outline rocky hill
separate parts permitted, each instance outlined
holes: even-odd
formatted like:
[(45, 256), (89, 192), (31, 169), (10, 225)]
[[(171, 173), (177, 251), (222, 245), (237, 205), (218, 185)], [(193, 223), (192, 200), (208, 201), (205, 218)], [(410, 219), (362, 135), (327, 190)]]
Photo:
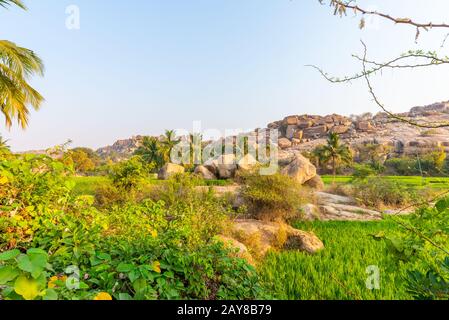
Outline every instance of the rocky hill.
[(112, 157), (110, 158), (116, 158), (117, 161), (123, 158), (127, 158), (134, 153), (141, 144), (142, 140), (143, 140), (143, 136), (134, 136), (129, 139), (120, 140), (116, 141), (113, 145), (100, 148), (95, 152), (101, 157), (104, 158)]
[[(338, 133), (343, 141), (352, 146), (373, 142), (389, 146), (399, 155), (422, 154), (443, 146), (449, 153), (449, 128), (431, 129), (419, 128), (391, 118), (386, 113), (379, 113), (376, 115), (366, 114), (358, 116), (347, 117), (336, 114), (326, 116), (304, 115), (293, 115), (267, 125), (267, 128), (279, 130), (279, 145), (281, 149), (288, 150), (311, 151), (317, 146), (325, 143), (329, 132)], [(414, 107), (408, 112), (399, 115), (410, 119), (416, 122), (449, 122), (449, 101), (422, 107)], [(129, 139), (116, 141), (113, 145), (98, 149), (97, 153), (103, 157), (113, 157), (119, 159), (129, 157), (139, 147), (143, 137), (136, 136)]]
[[(421, 154), (443, 146), (449, 153), (449, 128), (430, 129), (417, 127), (390, 117), (385, 113), (379, 113), (375, 115), (367, 114), (360, 116), (344, 117), (337, 114), (326, 116), (294, 115), (268, 125), (269, 128), (278, 129), (281, 136), (279, 145), (283, 149), (295, 149), (303, 151), (310, 151), (318, 145), (325, 143), (326, 138), (330, 132), (338, 133), (343, 141), (351, 146), (375, 142), (392, 147), (393, 151), (400, 155)], [(434, 123), (449, 122), (449, 102), (440, 102), (428, 106), (412, 108), (409, 112), (397, 115), (417, 123)]]

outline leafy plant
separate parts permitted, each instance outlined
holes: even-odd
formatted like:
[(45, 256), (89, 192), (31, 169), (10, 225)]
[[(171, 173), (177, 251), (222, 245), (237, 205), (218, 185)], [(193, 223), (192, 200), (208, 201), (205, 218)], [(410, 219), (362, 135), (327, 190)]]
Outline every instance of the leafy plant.
[(241, 173), (240, 179), (242, 179), (243, 187), (241, 193), (242, 197), (247, 205), (249, 210), (250, 215), (258, 219), (267, 220), (278, 220), (276, 219), (286, 220), (299, 217), (300, 211), (300, 207), (305, 196), (305, 192), (300, 185), (293, 179), (279, 173), (272, 175), (263, 176), (253, 172)]

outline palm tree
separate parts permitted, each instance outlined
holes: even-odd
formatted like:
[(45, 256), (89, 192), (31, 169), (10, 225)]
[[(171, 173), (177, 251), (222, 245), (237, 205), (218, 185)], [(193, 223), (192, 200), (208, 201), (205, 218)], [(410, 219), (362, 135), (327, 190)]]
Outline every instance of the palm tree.
[(134, 154), (140, 156), (144, 162), (155, 165), (157, 169), (161, 168), (165, 163), (162, 152), (161, 153), (160, 143), (157, 138), (153, 137), (144, 137), (142, 144), (135, 152)]
[(0, 0), (0, 6), (6, 8), (8, 6), (12, 5), (12, 4), (17, 6), (25, 10), (27, 9), (21, 0)]
[[(43, 76), (44, 68), (42, 61), (34, 52), (28, 49), (18, 46), (14, 43), (6, 40), (0, 40), (0, 112), (4, 115), (7, 127), (12, 127), (12, 121), (16, 119), (22, 128), (26, 128), (28, 124), (29, 114), (29, 106), (32, 106), (35, 110), (39, 109), (44, 99), (36, 90), (29, 85), (28, 80), (31, 76), (36, 75)], [(27, 9), (21, 0), (0, 0), (0, 7), (6, 7), (13, 4), (18, 6), (23, 9)]]
[(202, 151), (202, 147), (203, 135), (199, 133), (194, 133), (189, 135), (190, 153), (190, 163), (193, 167), (196, 163), (197, 164), (201, 163)]
[(164, 161), (166, 162), (170, 162), (170, 159), (171, 153), (174, 147), (180, 143), (180, 139), (176, 139), (176, 135), (174, 130), (166, 130), (162, 144), (165, 148), (165, 149), (163, 153)]
[(321, 164), (331, 164), (332, 168), (332, 172), (334, 177), (336, 176), (338, 167), (342, 165), (347, 165), (352, 163), (353, 158), (352, 153), (349, 147), (345, 144), (341, 144), (339, 135), (335, 133), (330, 133), (327, 140), (327, 144), (317, 148), (314, 151), (314, 155), (319, 159)]
[(7, 144), (8, 140), (4, 140), (2, 136), (0, 136), (0, 154), (3, 153), (8, 153), (10, 152), (10, 148)]

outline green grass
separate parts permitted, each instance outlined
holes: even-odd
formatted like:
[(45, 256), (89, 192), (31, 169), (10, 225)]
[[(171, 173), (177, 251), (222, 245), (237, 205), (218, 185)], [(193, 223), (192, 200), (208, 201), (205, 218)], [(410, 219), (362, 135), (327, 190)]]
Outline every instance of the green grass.
[[(378, 179), (384, 179), (396, 181), (412, 189), (419, 189), (429, 187), (433, 189), (449, 189), (449, 177), (429, 177), (405, 176), (383, 176)], [(336, 176), (335, 179), (335, 183), (340, 184), (351, 184), (352, 176)], [(323, 176), (323, 181), (328, 185), (334, 182), (334, 176)]]
[[(391, 221), (383, 221), (381, 222), (326, 222), (298, 223), (294, 226), (302, 230), (313, 230), (323, 241), (326, 248), (321, 252), (314, 255), (291, 251), (269, 253), (259, 268), (260, 275), (268, 291), (272, 293), (275, 299), (300, 300), (352, 300), (365, 299), (372, 300), (411, 299), (402, 287), (401, 272), (395, 264), (393, 259), (387, 254), (386, 245), (383, 241), (376, 241), (369, 235), (384, 232), (393, 231), (398, 227)], [(370, 290), (365, 286), (368, 275), (366, 271), (369, 266), (378, 266), (380, 273), (380, 290)]]
[[(73, 190), (73, 193), (78, 196), (79, 195), (94, 195), (97, 188), (108, 183), (109, 179), (107, 176), (90, 176), (86, 177), (71, 177), (70, 179), (75, 182), (75, 186)], [(227, 180), (209, 180), (204, 182), (204, 186), (226, 186), (231, 184), (234, 182)], [(161, 184), (165, 182), (155, 178), (150, 178), (145, 181), (148, 185), (152, 185)]]
[(97, 188), (102, 185), (107, 184), (108, 180), (108, 177), (100, 176), (95, 176), (91, 177), (74, 177), (70, 178), (71, 180), (75, 182), (75, 186), (72, 192), (76, 195), (94, 195)]

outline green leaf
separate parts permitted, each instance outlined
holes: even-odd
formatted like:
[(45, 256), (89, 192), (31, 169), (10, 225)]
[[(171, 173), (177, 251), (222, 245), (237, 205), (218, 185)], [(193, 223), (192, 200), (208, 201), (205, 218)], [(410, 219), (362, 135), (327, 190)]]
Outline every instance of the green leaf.
[(436, 204), (435, 207), (439, 213), (441, 213), (449, 208), (449, 198), (439, 200)]
[(27, 251), (27, 255), (42, 255), (46, 257), (48, 256), (46, 251), (45, 251), (41, 249), (33, 248), (34, 249), (30, 249)]
[(18, 263), (18, 267), (22, 270), (30, 273), (34, 270), (33, 269), (32, 263), (30, 259), (27, 255), (21, 254), (17, 259)]
[(20, 253), (20, 251), (16, 249), (8, 251), (1, 253), (0, 254), (0, 261), (7, 261), (16, 258)]
[(97, 253), (97, 258), (101, 260), (111, 260), (111, 256), (109, 254), (105, 253), (99, 253), (98, 255)]
[(119, 272), (126, 273), (131, 271), (131, 270), (135, 267), (131, 264), (120, 263), (117, 267), (117, 269), (115, 269)]
[(33, 279), (29, 279), (24, 276), (20, 276), (15, 282), (14, 289), (16, 293), (23, 297), (26, 300), (33, 300), (37, 297), (39, 296), (39, 286), (37, 281)]
[(18, 267), (22, 270), (31, 273), (32, 277), (36, 279), (40, 276), (45, 269), (47, 265), (47, 253), (40, 249), (31, 249), (27, 251), (27, 255), (20, 255), (17, 260), (18, 262)]
[(46, 290), (45, 291), (45, 295), (43, 296), (43, 300), (50, 301), (54, 301), (58, 300), (58, 296), (57, 292), (53, 289), (48, 289)]
[(125, 301), (132, 300), (134, 299), (127, 293), (119, 293), (119, 297), (118, 301), (119, 300)]
[(0, 267), (0, 285), (4, 285), (13, 280), (18, 276), (20, 272), (15, 268), (11, 266)]

